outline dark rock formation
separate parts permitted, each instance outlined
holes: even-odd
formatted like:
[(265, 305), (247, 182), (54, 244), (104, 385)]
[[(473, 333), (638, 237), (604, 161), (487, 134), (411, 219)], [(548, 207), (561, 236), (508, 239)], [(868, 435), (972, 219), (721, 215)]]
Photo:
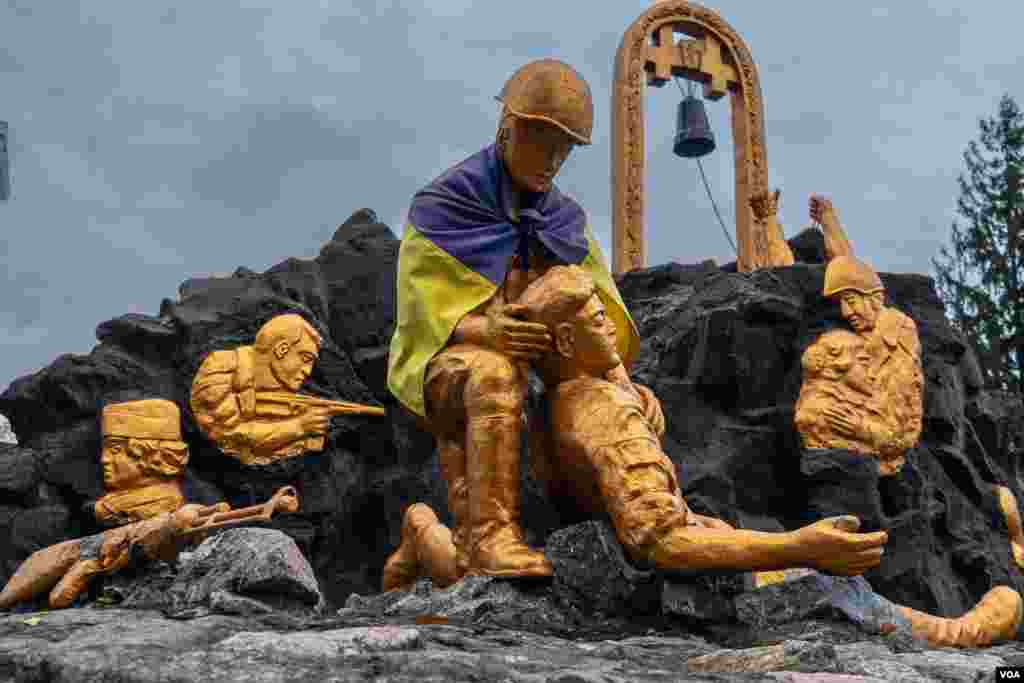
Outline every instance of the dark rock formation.
[[(175, 300), (164, 300), (158, 316), (127, 315), (98, 326), (98, 346), (86, 356), (62, 356), (44, 370), (13, 382), (0, 397), (0, 410), (10, 418), (21, 443), (0, 452), (0, 533), (11, 542), (0, 546), (0, 569), (5, 580), (19, 561), (43, 544), (98, 530), (82, 507), (102, 492), (97, 414), (106, 403), (146, 397), (169, 398), (182, 406), (185, 437), (193, 450), (188, 470), (189, 494), (198, 501), (248, 505), (266, 498), (282, 484), (296, 485), (302, 498), (302, 512), (277, 519), (272, 525), (291, 536), (310, 560), (327, 600), (339, 606), (350, 593), (374, 593), (386, 555), (398, 544), (401, 515), (408, 504), (421, 499), (443, 513), (445, 494), (431, 440), (386, 391), (387, 346), (393, 329), (397, 238), (366, 209), (350, 217), (314, 260), (290, 259), (261, 274), (240, 268), (232, 277), (187, 280)], [(808, 497), (793, 420), (793, 407), (800, 387), (800, 353), (823, 331), (842, 324), (837, 306), (821, 297), (824, 267), (807, 263), (750, 274), (729, 273), (709, 262), (690, 266), (668, 264), (628, 274), (618, 280), (644, 340), (633, 374), (660, 396), (669, 425), (663, 446), (678, 468), (690, 507), (746, 528), (781, 530), (805, 523)], [(994, 584), (1024, 585), (1010, 557), (1005, 528), (994, 503), (992, 484), (1006, 483), (1023, 500), (1016, 463), (1021, 445), (1020, 406), (983, 390), (975, 358), (946, 321), (930, 280), (924, 276), (883, 274), (889, 302), (916, 320), (922, 338), (926, 379), (925, 432), (900, 476), (878, 483), (879, 500), (892, 538), (881, 567), (866, 577), (877, 590), (894, 601), (938, 614), (959, 615)], [(336, 418), (324, 451), (264, 467), (244, 467), (219, 453), (197, 430), (187, 400), (192, 377), (207, 352), (253, 342), (256, 330), (272, 316), (287, 312), (301, 313), (324, 333), (326, 343), (305, 391), (333, 398), (385, 405), (389, 418)], [(571, 521), (526, 477), (524, 520), (531, 542), (540, 543)], [(547, 541), (566, 550), (566, 562), (586, 562), (566, 536)], [(800, 235), (800, 252), (813, 259), (821, 236)], [(617, 611), (623, 592), (610, 587), (601, 607)], [(661, 595), (641, 600), (642, 604), (666, 603)]]

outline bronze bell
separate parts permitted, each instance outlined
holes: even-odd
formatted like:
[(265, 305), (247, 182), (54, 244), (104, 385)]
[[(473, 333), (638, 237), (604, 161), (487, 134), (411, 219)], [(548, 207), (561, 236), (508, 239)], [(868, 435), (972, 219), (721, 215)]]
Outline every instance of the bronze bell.
[(716, 148), (714, 138), (702, 100), (690, 95), (681, 102), (678, 109), (677, 130), (674, 146), (675, 155), (686, 158), (702, 157), (712, 152)]

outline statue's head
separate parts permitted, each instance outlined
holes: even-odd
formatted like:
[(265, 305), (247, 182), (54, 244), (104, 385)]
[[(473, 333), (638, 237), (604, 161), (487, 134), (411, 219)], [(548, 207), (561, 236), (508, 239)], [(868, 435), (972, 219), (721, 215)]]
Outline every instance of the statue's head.
[(180, 411), (175, 402), (159, 399), (147, 399), (108, 405), (102, 411), (101, 428), (103, 440), (101, 459), (105, 487), (108, 492), (132, 488), (149, 480), (172, 479), (180, 477), (189, 457), (188, 445), (181, 440)]
[(593, 105), (589, 84), (570, 66), (555, 59), (541, 59), (519, 68), (509, 79), (496, 99), (504, 105), (497, 137), (498, 148), (507, 172), (517, 186), (524, 190), (544, 193), (550, 189), (554, 178), (576, 144), (589, 146), (593, 123)]
[(843, 317), (857, 333), (864, 333), (873, 330), (884, 303), (884, 288), (878, 274), (867, 264), (851, 256), (840, 256), (831, 260), (827, 266), (823, 294), (827, 297), (835, 298), (839, 300)]
[(311, 324), (297, 314), (285, 314), (276, 316), (262, 326), (256, 336), (254, 346), (258, 362), (266, 364), (275, 380), (282, 386), (291, 391), (297, 391), (309, 376), (318, 357), (322, 337)]
[(593, 281), (581, 267), (571, 266), (555, 266), (528, 287), (518, 301), (527, 306), (529, 320), (547, 325), (553, 338), (554, 352), (540, 363), (547, 374), (556, 373), (560, 377), (586, 375), (600, 377), (621, 363), (616, 347), (616, 329), (596, 291)]

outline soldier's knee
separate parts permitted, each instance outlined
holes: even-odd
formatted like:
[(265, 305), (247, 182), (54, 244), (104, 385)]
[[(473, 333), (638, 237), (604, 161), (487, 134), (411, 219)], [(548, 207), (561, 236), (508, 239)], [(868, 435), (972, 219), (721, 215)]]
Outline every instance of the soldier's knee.
[(468, 413), (479, 415), (506, 414), (518, 414), (522, 411), (525, 399), (526, 377), (520, 368), (506, 357), (494, 352), (482, 352), (474, 361), (464, 394)]

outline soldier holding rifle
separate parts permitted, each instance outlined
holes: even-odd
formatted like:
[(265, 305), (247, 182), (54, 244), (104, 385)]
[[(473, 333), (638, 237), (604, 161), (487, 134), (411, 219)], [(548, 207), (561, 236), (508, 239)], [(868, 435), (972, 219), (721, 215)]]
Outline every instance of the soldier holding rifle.
[(266, 503), (233, 511), (225, 501), (212, 506), (188, 504), (173, 512), (165, 512), (154, 517), (87, 537), (69, 540), (37, 551), (24, 562), (0, 593), (0, 609), (5, 609), (49, 591), (49, 607), (54, 608), (68, 607), (86, 590), (93, 577), (115, 573), (141, 560), (173, 562), (187, 546), (202, 539), (208, 531), (219, 528), (269, 520), (275, 512), (296, 512), (299, 508), (299, 501), (294, 487), (283, 487)]
[(385, 415), (382, 408), (312, 397), (296, 393), (311, 373), (319, 354), (322, 336), (305, 320), (295, 313), (275, 316), (259, 329), (254, 345), (213, 352), (203, 362), (193, 382), (191, 396), (191, 406), (199, 426), (224, 452), (246, 465), (263, 465), (307, 452), (322, 450), (330, 418), (341, 414)]

